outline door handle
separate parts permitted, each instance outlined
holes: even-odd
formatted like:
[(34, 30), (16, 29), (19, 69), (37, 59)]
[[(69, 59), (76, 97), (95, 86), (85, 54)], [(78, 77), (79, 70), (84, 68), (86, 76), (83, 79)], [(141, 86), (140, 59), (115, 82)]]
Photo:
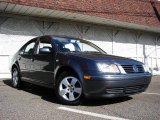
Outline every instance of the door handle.
[(59, 59), (56, 59), (56, 62), (59, 62)]

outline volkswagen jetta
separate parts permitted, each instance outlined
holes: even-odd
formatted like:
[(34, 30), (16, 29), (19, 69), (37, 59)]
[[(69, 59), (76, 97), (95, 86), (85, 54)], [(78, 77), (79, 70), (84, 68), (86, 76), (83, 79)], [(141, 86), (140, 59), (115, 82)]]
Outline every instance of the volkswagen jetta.
[(98, 98), (103, 97), (107, 98), (127, 96), (139, 93), (145, 91), (149, 84), (151, 79), (151, 75), (148, 68), (142, 63), (135, 60), (130, 59), (106, 54), (104, 51), (92, 43), (91, 42), (75, 38), (63, 36), (41, 36), (31, 40), (21, 47), (19, 51), (13, 57), (11, 66), (12, 80), (13, 86), (17, 88), (21, 87), (24, 81), (30, 83), (55, 89), (56, 96), (61, 103), (66, 104), (71, 104), (71, 105), (80, 103), (82, 97), (86, 97), (90, 98), (93, 97)]

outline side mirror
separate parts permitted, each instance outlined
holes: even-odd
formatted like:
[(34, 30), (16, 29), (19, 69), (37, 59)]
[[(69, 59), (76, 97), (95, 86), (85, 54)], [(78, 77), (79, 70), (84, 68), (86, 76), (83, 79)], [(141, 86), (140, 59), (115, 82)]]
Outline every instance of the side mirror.
[(51, 48), (47, 47), (43, 47), (45, 48), (40, 48), (39, 50), (39, 54), (51, 54), (52, 52), (51, 53)]
[(24, 51), (20, 51), (19, 54), (19, 55), (23, 55), (24, 53)]

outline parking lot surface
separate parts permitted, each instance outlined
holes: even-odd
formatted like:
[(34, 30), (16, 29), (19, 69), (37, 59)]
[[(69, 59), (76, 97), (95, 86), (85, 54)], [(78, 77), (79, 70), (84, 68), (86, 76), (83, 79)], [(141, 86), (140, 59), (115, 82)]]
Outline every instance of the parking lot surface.
[(85, 100), (82, 105), (74, 106), (66, 106), (59, 104), (56, 100), (53, 90), (40, 87), (33, 85), (27, 84), (20, 90), (14, 89), (16, 88), (11, 87), (11, 83), (9, 79), (5, 80), (6, 79), (0, 80), (0, 120), (85, 120), (83, 119), (90, 120), (98, 120), (102, 119), (119, 120), (160, 120), (160, 76), (153, 77), (150, 85), (146, 92), (125, 98), (105, 99), (97, 99)]

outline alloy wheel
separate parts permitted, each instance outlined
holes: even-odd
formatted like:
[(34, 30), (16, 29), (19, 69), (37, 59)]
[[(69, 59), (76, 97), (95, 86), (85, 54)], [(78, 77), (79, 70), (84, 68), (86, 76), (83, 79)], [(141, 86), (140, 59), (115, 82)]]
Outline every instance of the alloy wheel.
[(59, 89), (59, 95), (64, 99), (68, 101), (74, 101), (76, 100), (81, 96), (82, 92), (82, 87), (80, 81), (75, 77), (66, 77), (60, 82)]
[(12, 77), (13, 85), (15, 88), (18, 84), (19, 79), (18, 72), (16, 68), (14, 68), (13, 70)]

